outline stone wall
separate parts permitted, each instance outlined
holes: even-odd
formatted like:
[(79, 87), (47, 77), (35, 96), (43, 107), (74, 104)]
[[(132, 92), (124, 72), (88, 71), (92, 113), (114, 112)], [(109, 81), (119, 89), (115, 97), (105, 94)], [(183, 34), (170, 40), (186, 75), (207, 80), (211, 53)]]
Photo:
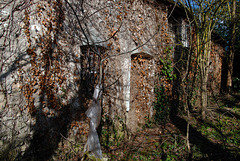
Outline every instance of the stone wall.
[[(88, 125), (88, 121), (84, 113), (88, 107), (94, 87), (101, 79), (103, 86), (102, 106), (103, 110), (103, 120), (109, 118), (116, 124), (124, 124), (130, 132), (142, 127), (146, 118), (151, 118), (154, 113), (152, 105), (154, 101), (154, 84), (166, 84), (169, 90), (173, 87), (171, 83), (159, 79), (157, 73), (162, 70), (159, 62), (160, 58), (167, 57), (166, 48), (173, 47), (170, 53), (173, 60), (176, 45), (176, 34), (169, 19), (172, 7), (165, 3), (141, 0), (125, 1), (103, 0), (90, 0), (82, 4), (78, 1), (71, 0), (68, 4), (61, 1), (39, 1), (27, 1), (22, 5), (22, 1), (16, 1), (16, 4), (11, 3), (1, 11), (1, 18), (7, 18), (0, 26), (3, 35), (0, 39), (1, 51), (1, 88), (0, 98), (1, 130), (1, 150), (16, 149), (19, 158), (32, 159), (40, 158), (44, 159), (49, 158), (58, 147), (59, 140), (64, 137), (68, 137), (85, 142)], [(214, 66), (220, 63), (220, 58), (213, 54)], [(216, 45), (213, 49), (222, 51), (221, 47)], [(217, 71), (222, 70), (218, 65)], [(213, 75), (218, 77), (217, 72)]]

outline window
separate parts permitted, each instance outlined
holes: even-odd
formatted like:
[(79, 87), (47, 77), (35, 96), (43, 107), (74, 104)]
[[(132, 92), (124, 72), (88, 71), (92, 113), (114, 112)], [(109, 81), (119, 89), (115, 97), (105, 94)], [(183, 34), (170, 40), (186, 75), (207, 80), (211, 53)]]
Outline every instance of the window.
[(105, 48), (101, 46), (83, 45), (85, 46), (81, 46), (81, 50), (80, 65), (81, 65), (80, 78), (82, 88), (84, 88), (84, 91), (81, 92), (84, 92), (86, 95), (86, 97), (91, 97), (93, 93), (93, 90), (96, 84), (98, 83), (100, 71), (100, 56), (105, 52)]
[(174, 26), (176, 42), (180, 44), (178, 45), (182, 45), (182, 47), (189, 47), (189, 42), (190, 26), (183, 20), (182, 19), (181, 23), (179, 23), (174, 25), (175, 27)]
[(183, 22), (181, 26), (181, 37), (182, 45), (185, 47), (189, 47), (189, 25), (184, 22)]

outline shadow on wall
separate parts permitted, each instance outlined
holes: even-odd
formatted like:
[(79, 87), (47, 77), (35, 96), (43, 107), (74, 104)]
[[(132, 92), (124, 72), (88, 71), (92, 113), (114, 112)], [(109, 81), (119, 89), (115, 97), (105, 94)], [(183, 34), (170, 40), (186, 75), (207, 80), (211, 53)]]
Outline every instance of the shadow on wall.
[(40, 108), (36, 113), (36, 123), (33, 129), (34, 132), (32, 140), (30, 141), (30, 145), (25, 151), (23, 155), (19, 154), (17, 160), (27, 160), (32, 160), (41, 161), (48, 160), (54, 153), (54, 152), (58, 147), (59, 142), (60, 142), (62, 137), (66, 137), (67, 139), (68, 132), (71, 124), (74, 120), (73, 113), (74, 115), (83, 116), (81, 115), (85, 112), (82, 108), (77, 111), (73, 111), (71, 105), (68, 105), (63, 107), (62, 108), (58, 113), (60, 114), (58, 116), (52, 117), (50, 118), (44, 114), (44, 113)]
[[(56, 103), (51, 103), (51, 100), (46, 100), (50, 102), (48, 104), (49, 112), (46, 113), (44, 110), (44, 105), (40, 105), (40, 107), (36, 109), (37, 110), (30, 115), (37, 120), (35, 124), (32, 128), (33, 134), (31, 141), (30, 139), (30, 144), (28, 148), (24, 152), (18, 156), (16, 160), (26, 161), (31, 160), (42, 161), (49, 160), (58, 148), (62, 138), (68, 138), (69, 132), (72, 129), (71, 124), (75, 121), (83, 120), (87, 121), (86, 117), (85, 112), (88, 107), (91, 98), (87, 98), (87, 95), (92, 95), (90, 87), (89, 86), (89, 91), (85, 91), (86, 87), (82, 87), (88, 80), (88, 75), (84, 75), (87, 77), (86, 80), (78, 82), (80, 83), (80, 87), (75, 97), (70, 100), (68, 104), (64, 106), (58, 105), (60, 108), (56, 110)], [(53, 115), (52, 116), (50, 110), (54, 110)], [(78, 102), (76, 108), (75, 101)], [(45, 93), (43, 95), (39, 97), (44, 97)]]
[[(49, 111), (53, 110), (53, 115), (51, 115), (51, 112), (45, 112), (45, 105), (41, 104), (31, 115), (32, 117), (36, 119), (36, 124), (32, 127), (33, 135), (29, 147), (25, 150), (24, 154), (19, 154), (16, 160), (37, 160), (41, 161), (48, 160), (54, 153), (58, 149), (59, 143), (63, 137), (68, 138), (68, 133), (71, 127), (72, 122), (82, 120), (86, 120), (85, 112), (88, 107), (90, 99), (92, 99), (93, 89), (96, 83), (98, 71), (97, 65), (99, 65), (99, 60), (95, 58), (95, 54), (94, 50), (87, 46), (87, 47), (81, 49), (84, 54), (81, 58), (81, 70), (78, 78), (75, 83), (78, 84), (78, 89), (77, 93), (74, 98), (71, 99), (67, 105), (63, 106), (59, 104), (57, 98), (55, 98), (56, 93), (54, 93), (52, 87), (46, 83), (42, 93), (40, 96), (40, 102), (47, 102), (47, 107)], [(73, 105), (75, 101), (79, 102), (77, 106)]]

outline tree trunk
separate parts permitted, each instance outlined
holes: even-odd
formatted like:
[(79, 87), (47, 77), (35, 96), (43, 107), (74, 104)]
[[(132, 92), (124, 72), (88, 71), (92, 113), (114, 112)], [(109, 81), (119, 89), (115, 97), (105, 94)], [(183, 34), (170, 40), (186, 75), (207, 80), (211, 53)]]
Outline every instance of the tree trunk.
[(204, 40), (205, 38), (205, 41), (201, 41), (202, 44), (203, 42), (202, 48), (200, 48), (199, 53), (199, 60), (200, 74), (201, 86), (200, 95), (201, 107), (201, 111), (202, 119), (205, 120), (206, 118), (207, 112), (208, 94), (207, 84), (208, 80), (209, 66), (210, 55), (211, 49), (211, 31), (209, 30), (207, 31), (205, 31), (205, 33), (203, 37)]
[(204, 120), (206, 119), (207, 107), (208, 98), (207, 85), (207, 81), (205, 81), (207, 78), (207, 76), (204, 76), (203, 78), (203, 82), (201, 84), (201, 109), (202, 119)]
[(233, 65), (234, 55), (236, 35), (236, 0), (233, 0), (231, 16), (231, 31), (230, 36), (231, 34), (230, 47), (228, 61), (228, 69), (227, 82), (228, 94), (232, 88), (232, 81)]

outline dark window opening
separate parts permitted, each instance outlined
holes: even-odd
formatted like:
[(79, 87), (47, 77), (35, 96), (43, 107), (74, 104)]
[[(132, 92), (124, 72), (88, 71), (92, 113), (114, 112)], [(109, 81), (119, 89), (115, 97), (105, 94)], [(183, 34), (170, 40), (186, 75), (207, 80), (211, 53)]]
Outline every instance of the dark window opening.
[(104, 54), (106, 50), (104, 47), (100, 46), (84, 45), (86, 46), (81, 46), (81, 56), (80, 60), (81, 66), (80, 78), (81, 90), (82, 94), (85, 95), (86, 98), (90, 98), (92, 97), (94, 88), (98, 82), (100, 73), (100, 63), (102, 55)]

